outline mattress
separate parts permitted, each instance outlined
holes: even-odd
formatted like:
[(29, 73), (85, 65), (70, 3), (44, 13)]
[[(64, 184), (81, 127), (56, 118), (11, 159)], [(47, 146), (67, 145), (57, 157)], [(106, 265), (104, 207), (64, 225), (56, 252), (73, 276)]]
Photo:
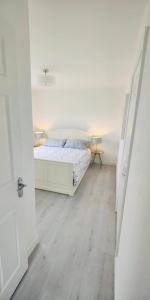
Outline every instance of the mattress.
[(36, 159), (40, 159), (54, 161), (58, 161), (62, 162), (71, 163), (73, 164), (73, 184), (76, 185), (78, 184), (83, 176), (89, 165), (91, 160), (91, 153), (90, 149), (77, 149), (67, 148), (55, 147), (42, 146), (38, 147), (34, 147), (34, 158)]

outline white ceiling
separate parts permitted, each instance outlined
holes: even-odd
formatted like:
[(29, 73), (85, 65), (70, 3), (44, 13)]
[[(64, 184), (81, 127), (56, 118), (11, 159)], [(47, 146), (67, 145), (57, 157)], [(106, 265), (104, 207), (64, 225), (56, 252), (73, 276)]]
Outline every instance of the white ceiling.
[(31, 48), (32, 80), (34, 86), (43, 67), (49, 66), (56, 80), (55, 87), (60, 88), (72, 88), (77, 87), (81, 88), (88, 87), (112, 87), (125, 86), (127, 83), (131, 66), (133, 62), (134, 54), (141, 22), (147, 0), (29, 0), (30, 22)]

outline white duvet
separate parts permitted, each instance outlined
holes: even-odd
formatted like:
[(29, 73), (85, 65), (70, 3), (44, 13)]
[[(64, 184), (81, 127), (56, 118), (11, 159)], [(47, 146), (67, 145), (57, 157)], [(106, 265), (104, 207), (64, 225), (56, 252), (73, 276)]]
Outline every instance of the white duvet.
[(91, 159), (91, 151), (88, 149), (77, 149), (67, 148), (55, 147), (42, 146), (38, 147), (34, 147), (34, 158), (37, 159), (42, 159), (54, 161), (67, 162), (72, 163), (74, 166), (73, 182), (75, 186), (80, 180), (83, 176), (90, 163)]

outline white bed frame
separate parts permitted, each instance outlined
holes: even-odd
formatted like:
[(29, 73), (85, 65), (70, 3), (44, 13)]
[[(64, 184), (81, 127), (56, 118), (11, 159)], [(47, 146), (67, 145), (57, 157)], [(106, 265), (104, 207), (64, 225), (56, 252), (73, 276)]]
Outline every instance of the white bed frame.
[[(56, 161), (45, 160), (39, 159), (34, 159), (35, 165), (35, 187), (38, 189), (46, 190), (60, 193), (67, 194), (71, 196), (73, 196), (83, 177), (80, 180), (77, 185), (73, 185), (73, 164), (71, 163)], [(90, 139), (88, 132), (82, 130), (76, 129), (57, 129), (53, 130), (49, 130), (47, 133), (48, 137), (59, 138), (72, 138), (83, 139), (89, 141)]]

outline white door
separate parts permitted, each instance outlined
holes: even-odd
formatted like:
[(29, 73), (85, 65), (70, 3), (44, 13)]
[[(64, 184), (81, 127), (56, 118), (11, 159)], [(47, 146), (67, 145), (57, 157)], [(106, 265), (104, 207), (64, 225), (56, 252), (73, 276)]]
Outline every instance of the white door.
[(117, 242), (116, 253), (118, 253), (119, 242), (120, 238), (121, 228), (123, 215), (125, 198), (126, 194), (126, 190), (128, 178), (129, 169), (130, 165), (130, 159), (131, 157), (135, 126), (138, 108), (138, 104), (140, 95), (142, 80), (144, 65), (145, 61), (145, 57), (147, 46), (147, 41), (149, 37), (149, 27), (147, 27), (145, 31), (144, 41), (142, 50), (140, 55), (133, 75), (130, 94), (128, 118), (126, 125), (125, 132), (124, 146), (121, 165), (121, 169), (119, 183), (118, 197), (117, 210)]
[(22, 214), (22, 198), (18, 198), (17, 185), (18, 177), (22, 175), (21, 159), (22, 160), (21, 154), (20, 125), (18, 105), (19, 101), (17, 93), (17, 62), (15, 54), (15, 36), (13, 31), (0, 15), (0, 300), (8, 300), (14, 291), (26, 270), (28, 266), (27, 259), (27, 255), (25, 250)]

